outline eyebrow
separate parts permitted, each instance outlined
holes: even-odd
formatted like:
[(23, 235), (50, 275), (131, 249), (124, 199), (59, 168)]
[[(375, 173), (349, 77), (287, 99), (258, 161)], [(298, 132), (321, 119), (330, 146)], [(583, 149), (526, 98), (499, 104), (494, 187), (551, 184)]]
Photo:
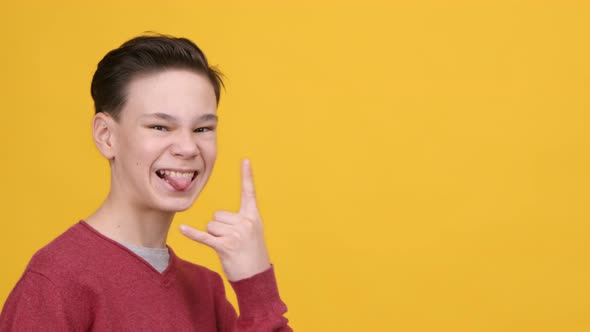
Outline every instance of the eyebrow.
[[(141, 116), (144, 117), (156, 117), (161, 119), (164, 120), (172, 122), (179, 122), (176, 117), (173, 116), (169, 114), (163, 113), (150, 113), (152, 114), (148, 114)], [(218, 116), (214, 114), (208, 113), (209, 114), (204, 114), (197, 119), (198, 122), (211, 121), (217, 122), (218, 120)]]

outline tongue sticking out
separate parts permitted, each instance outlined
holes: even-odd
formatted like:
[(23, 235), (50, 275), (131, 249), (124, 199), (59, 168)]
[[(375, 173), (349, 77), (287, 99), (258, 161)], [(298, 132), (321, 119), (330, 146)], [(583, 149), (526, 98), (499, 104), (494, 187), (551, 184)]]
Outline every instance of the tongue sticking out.
[(181, 177), (175, 177), (167, 175), (164, 175), (164, 179), (170, 184), (175, 188), (173, 189), (180, 191), (184, 191), (190, 184), (192, 180), (191, 178)]

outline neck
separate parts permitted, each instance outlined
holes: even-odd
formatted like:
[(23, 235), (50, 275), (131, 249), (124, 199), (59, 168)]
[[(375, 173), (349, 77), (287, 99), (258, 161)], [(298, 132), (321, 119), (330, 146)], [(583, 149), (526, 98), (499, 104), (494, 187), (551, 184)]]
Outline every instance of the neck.
[(111, 192), (101, 206), (91, 215), (84, 221), (104, 235), (118, 242), (153, 248), (166, 248), (166, 243), (167, 235), (175, 213), (151, 210), (144, 210), (130, 204), (124, 200), (118, 199)]

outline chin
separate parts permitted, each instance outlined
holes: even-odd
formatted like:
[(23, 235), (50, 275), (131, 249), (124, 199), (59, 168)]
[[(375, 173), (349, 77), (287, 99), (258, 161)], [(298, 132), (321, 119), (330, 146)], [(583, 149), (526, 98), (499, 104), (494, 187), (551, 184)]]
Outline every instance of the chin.
[(152, 199), (153, 208), (160, 211), (165, 212), (171, 213), (180, 212), (184, 211), (190, 208), (194, 203), (198, 197), (201, 192), (202, 188), (197, 182), (195, 187), (186, 192), (172, 192), (167, 191), (161, 192), (155, 192)]
[(167, 212), (180, 212), (184, 211), (188, 209), (193, 205), (195, 200), (191, 200), (187, 200), (172, 202), (162, 202), (158, 204), (157, 209)]

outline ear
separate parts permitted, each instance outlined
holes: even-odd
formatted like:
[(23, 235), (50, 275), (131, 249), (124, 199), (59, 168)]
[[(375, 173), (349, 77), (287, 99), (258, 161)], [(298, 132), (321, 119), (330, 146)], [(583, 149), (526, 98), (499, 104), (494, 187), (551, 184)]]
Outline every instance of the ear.
[(114, 150), (115, 137), (114, 132), (117, 125), (116, 121), (108, 114), (103, 112), (98, 112), (93, 118), (92, 126), (93, 128), (93, 138), (96, 146), (103, 156), (109, 160), (113, 160), (115, 156), (115, 148)]

